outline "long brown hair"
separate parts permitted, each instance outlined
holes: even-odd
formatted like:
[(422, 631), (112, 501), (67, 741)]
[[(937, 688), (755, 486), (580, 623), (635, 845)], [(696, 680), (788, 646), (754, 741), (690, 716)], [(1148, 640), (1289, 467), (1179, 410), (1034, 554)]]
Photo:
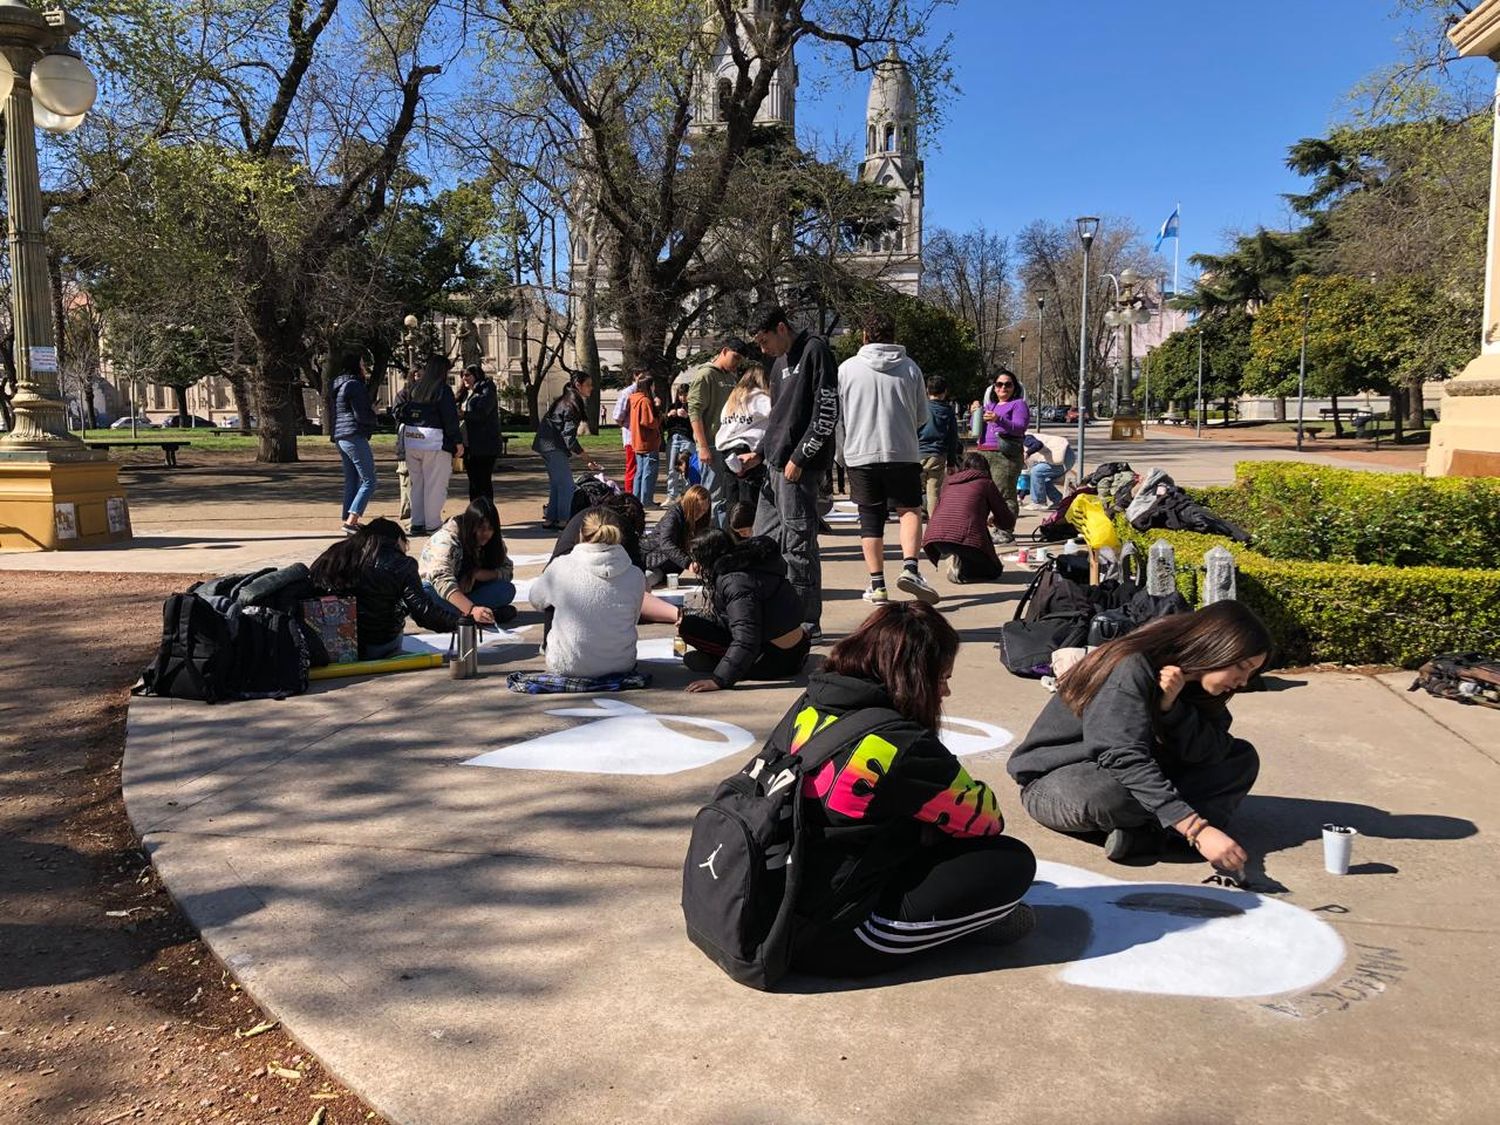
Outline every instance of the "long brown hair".
[(917, 601), (888, 603), (878, 608), (852, 633), (836, 644), (827, 656), (823, 671), (876, 681), (888, 689), (894, 709), (908, 719), (935, 732), (941, 720), (943, 679), (950, 673), (960, 647), (960, 637), (951, 624), (932, 607)]
[(727, 397), (721, 416), (726, 417), (734, 414), (745, 413), (753, 396), (758, 393), (769, 394), (769, 380), (765, 368), (757, 363), (747, 367)]
[(712, 497), (708, 490), (700, 485), (693, 485), (685, 490), (679, 502), (685, 525), (683, 536), (683, 546), (707, 527), (708, 519), (712, 509)]
[(1058, 681), (1058, 694), (1072, 711), (1081, 714), (1123, 659), (1141, 653), (1157, 671), (1168, 665), (1178, 666), (1189, 677), (1231, 666), (1255, 656), (1264, 656), (1268, 665), (1274, 646), (1267, 628), (1253, 612), (1237, 601), (1225, 600), (1191, 613), (1177, 614), (1162, 617), (1092, 651)]

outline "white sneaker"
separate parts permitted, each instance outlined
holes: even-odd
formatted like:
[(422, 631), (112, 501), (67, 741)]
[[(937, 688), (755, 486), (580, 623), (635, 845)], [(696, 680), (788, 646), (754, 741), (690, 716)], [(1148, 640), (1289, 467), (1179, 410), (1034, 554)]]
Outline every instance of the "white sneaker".
[(874, 603), (884, 603), (888, 602), (889, 598), (888, 590), (884, 587), (877, 588), (870, 586), (865, 589), (862, 595), (863, 600)]
[(917, 571), (903, 568), (902, 572), (896, 581), (897, 588), (930, 605), (935, 604), (940, 600), (941, 596), (938, 591), (927, 582)]

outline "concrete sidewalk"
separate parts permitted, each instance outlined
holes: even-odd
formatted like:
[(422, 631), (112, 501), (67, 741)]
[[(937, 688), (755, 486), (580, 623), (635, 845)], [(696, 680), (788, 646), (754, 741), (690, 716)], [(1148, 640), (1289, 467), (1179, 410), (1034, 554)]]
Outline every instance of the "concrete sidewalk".
[[(1041, 686), (1005, 674), (992, 647), (1027, 576), (1009, 572), (1000, 584), (939, 588), (965, 641), (948, 710), (970, 771), (996, 785), (1010, 828), (1042, 858), (1035, 934), (1009, 950), (961, 946), (902, 975), (855, 986), (800, 978), (772, 996), (735, 986), (685, 940), (677, 901), (689, 821), (716, 781), (744, 761), (798, 694), (794, 684), (702, 695), (681, 692), (691, 675), (674, 662), (653, 663), (654, 687), (608, 699), (517, 696), (504, 690), (503, 671), (540, 666), (532, 631), (487, 659), (483, 679), (456, 683), (440, 670), (324, 685), (298, 699), (207, 707), (151, 698), (132, 702), (123, 777), (129, 812), (171, 891), (247, 989), (345, 1080), (397, 1123), (534, 1122), (1096, 1121), (1487, 1121), (1500, 1109), (1500, 1019), (1486, 989), (1500, 916), (1495, 896), (1476, 893), (1500, 860), (1500, 716), (1404, 692), (1410, 676), (1277, 675), (1267, 691), (1235, 700), (1236, 731), (1260, 747), (1264, 771), (1234, 830), (1289, 892), (1270, 897), (1201, 886), (1203, 865), (1113, 866), (1091, 845), (1040, 830), (1023, 814), (1004, 757), (1047, 699)], [(865, 615), (857, 537), (843, 526), (825, 540), (826, 631), (837, 637)], [(1189, 482), (1223, 478), (1244, 449), (1221, 449), (1214, 464), (1170, 441), (1122, 450), (1138, 467), (1159, 463)], [(1319, 827), (1328, 820), (1359, 828), (1354, 875), (1323, 874)], [(510, 531), (513, 552), (538, 551), (540, 535)], [(659, 652), (668, 632), (644, 630)]]

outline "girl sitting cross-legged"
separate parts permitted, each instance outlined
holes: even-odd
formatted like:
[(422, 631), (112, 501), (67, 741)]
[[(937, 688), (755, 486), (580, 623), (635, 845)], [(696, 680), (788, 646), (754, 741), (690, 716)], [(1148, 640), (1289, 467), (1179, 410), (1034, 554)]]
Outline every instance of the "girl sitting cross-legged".
[(793, 968), (821, 975), (854, 978), (899, 967), (963, 937), (996, 945), (1023, 938), (1033, 924), (1031, 910), (1021, 901), (1035, 875), (1036, 861), (1026, 844), (1001, 834), (1005, 825), (993, 790), (970, 776), (942, 741), (938, 727), (960, 641), (955, 629), (931, 606), (914, 601), (883, 604), (832, 649), (822, 670), (811, 676), (806, 694), (787, 713), (770, 739), (775, 748), (796, 752), (814, 733), (844, 723), (870, 731), (871, 709), (891, 711), (890, 719), (845, 747), (802, 783), (804, 822), (809, 829), (792, 957)]
[(530, 587), (530, 604), (544, 613), (551, 610), (551, 627), (546, 640), (546, 670), (556, 675), (591, 678), (624, 675), (634, 670), (637, 656), (637, 623), (646, 586), (643, 572), (633, 564), (623, 546), (622, 519), (616, 512), (602, 505), (589, 509), (583, 519), (581, 541), (567, 554), (554, 559)]

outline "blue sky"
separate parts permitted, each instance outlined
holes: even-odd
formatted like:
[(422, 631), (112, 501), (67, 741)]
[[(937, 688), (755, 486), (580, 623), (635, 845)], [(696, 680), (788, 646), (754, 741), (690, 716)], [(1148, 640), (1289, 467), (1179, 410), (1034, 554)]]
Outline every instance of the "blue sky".
[[(1347, 116), (1347, 94), (1361, 79), (1398, 58), (1401, 27), (1388, 0), (1233, 0), (1151, 5), (1096, 1), (1031, 3), (1008, 0), (965, 0), (942, 16), (942, 27), (953, 32), (957, 85), (937, 148), (927, 145), (927, 228), (979, 225), (1009, 236), (1033, 219), (1068, 220), (1079, 214), (1124, 215), (1151, 236), (1180, 199), (1184, 274), (1189, 253), (1222, 249), (1228, 232), (1288, 223), (1283, 194), (1301, 186), (1283, 164), (1287, 146)], [(810, 58), (803, 61), (803, 88), (798, 107), (799, 132), (858, 138), (864, 116), (866, 81), (825, 83), (825, 89), (810, 89), (822, 67)]]

